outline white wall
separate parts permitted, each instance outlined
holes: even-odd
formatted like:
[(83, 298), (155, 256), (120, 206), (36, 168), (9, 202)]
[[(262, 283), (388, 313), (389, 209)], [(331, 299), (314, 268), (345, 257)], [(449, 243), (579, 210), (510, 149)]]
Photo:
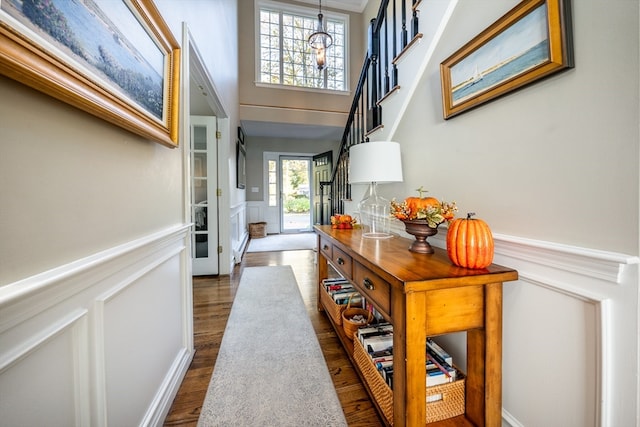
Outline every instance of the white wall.
[[(0, 419), (9, 425), (161, 425), (192, 355), (192, 313), (188, 226), (184, 204), (183, 142), (173, 150), (142, 138), (6, 78), (0, 78), (0, 294)], [(212, 2), (158, 0), (157, 5), (180, 43), (182, 21), (186, 20), (229, 114), (230, 128), (236, 129), (237, 113), (237, 0)], [(243, 203), (245, 193), (231, 189), (230, 203)], [(225, 141), (230, 147), (236, 140), (232, 136)]]
[[(174, 34), (180, 35), (182, 22), (186, 22), (213, 81), (217, 93), (228, 116), (229, 137), (227, 141), (230, 157), (229, 182), (235, 183), (235, 154), (236, 130), (239, 123), (238, 112), (238, 0), (220, 0), (216, 1), (182, 0), (178, 3), (174, 0), (155, 0), (156, 5), (171, 28)], [(229, 189), (231, 194), (230, 201), (231, 207), (244, 200), (244, 191), (237, 189), (232, 185)]]
[[(413, 88), (400, 121), (388, 134), (374, 136), (401, 142), (405, 183), (380, 187), (386, 198), (410, 196), (422, 184), (432, 196), (458, 203), (461, 215), (473, 211), (490, 224), (496, 239), (496, 262), (518, 269), (521, 280), (504, 285), (503, 423), (509, 426), (630, 426), (639, 424), (638, 364), (639, 124), (639, 2), (590, 0), (573, 2), (575, 68), (445, 121), (442, 115), (439, 63), (517, 4), (517, 0), (458, 1), (428, 0), (420, 4), (422, 25), (428, 21), (426, 12), (456, 5), (440, 38), (424, 37), (422, 44), (436, 39), (436, 45), (422, 51), (424, 68), (417, 81), (400, 81), (402, 88)], [(465, 359), (464, 335), (446, 339), (461, 362)], [(382, 104), (386, 121), (403, 107), (392, 100)], [(443, 247), (446, 231), (443, 227), (434, 242)], [(400, 63), (400, 76), (406, 76)]]
[[(263, 154), (266, 152), (283, 153), (292, 153), (311, 156), (329, 151), (333, 151), (333, 159), (335, 164), (339, 147), (339, 141), (323, 140), (307, 140), (283, 138), (249, 137), (247, 141), (247, 201), (267, 201), (264, 185), (265, 174), (264, 167), (264, 158)], [(252, 187), (258, 188), (258, 192), (251, 192)]]

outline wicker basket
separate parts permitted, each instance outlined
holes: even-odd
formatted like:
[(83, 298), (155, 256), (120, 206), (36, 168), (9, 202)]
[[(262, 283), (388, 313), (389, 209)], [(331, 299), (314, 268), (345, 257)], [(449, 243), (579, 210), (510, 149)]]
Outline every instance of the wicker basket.
[[(350, 295), (347, 306), (342, 312), (342, 324), (345, 334), (348, 339), (353, 340), (357, 332), (359, 327), (367, 324), (371, 322), (373, 318), (372, 312), (361, 308), (353, 308), (350, 306), (351, 302), (351, 298), (355, 295), (355, 293)], [(364, 323), (355, 322), (350, 319), (357, 315), (362, 315), (368, 320)]]
[(258, 238), (262, 238), (266, 237), (266, 227), (267, 223), (265, 222), (258, 222), (256, 223), (249, 223), (249, 233), (251, 238), (253, 239)]
[[(426, 423), (429, 423), (442, 420), (464, 414), (465, 410), (465, 379), (463, 374), (458, 371), (458, 379), (454, 382), (426, 388), (427, 399), (432, 396), (441, 395), (442, 399), (432, 402), (426, 402)], [(372, 361), (359, 340), (354, 340), (354, 359), (364, 378), (373, 396), (384, 416), (389, 424), (393, 425), (393, 392), (382, 377), (375, 367)]]
[(333, 321), (335, 325), (342, 326), (342, 312), (346, 307), (346, 305), (342, 305), (336, 304), (330, 294), (321, 285), (320, 294), (320, 300), (327, 314)]
[(375, 367), (371, 359), (358, 339), (354, 340), (354, 359), (364, 378), (369, 387), (370, 391), (387, 421), (392, 424), (393, 422), (393, 395), (392, 391)]

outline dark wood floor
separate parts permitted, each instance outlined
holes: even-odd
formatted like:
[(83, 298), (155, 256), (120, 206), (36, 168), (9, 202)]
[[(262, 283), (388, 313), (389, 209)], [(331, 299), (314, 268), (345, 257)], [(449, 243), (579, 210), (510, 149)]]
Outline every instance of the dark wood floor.
[(213, 369), (227, 321), (243, 268), (253, 266), (292, 265), (303, 299), (315, 330), (349, 426), (373, 427), (382, 425), (375, 409), (359, 378), (324, 313), (318, 312), (316, 302), (316, 278), (315, 251), (298, 251), (250, 253), (245, 254), (242, 263), (236, 267), (230, 276), (212, 277), (195, 277), (193, 283), (194, 323), (194, 335), (195, 355), (164, 424), (166, 426), (195, 426), (197, 422)]

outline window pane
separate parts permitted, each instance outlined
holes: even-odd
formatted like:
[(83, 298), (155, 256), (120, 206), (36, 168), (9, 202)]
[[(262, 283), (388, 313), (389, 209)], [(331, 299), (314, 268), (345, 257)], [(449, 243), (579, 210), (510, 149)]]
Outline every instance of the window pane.
[(268, 160), (268, 200), (269, 206), (277, 206), (277, 177), (276, 160)]
[(346, 63), (344, 55), (345, 35), (345, 21), (324, 16), (328, 32), (333, 36), (333, 44), (327, 52), (327, 67), (321, 72), (316, 68), (314, 53), (309, 46), (307, 41), (310, 34), (314, 32), (317, 22), (317, 16), (315, 11), (310, 10), (308, 15), (297, 12), (271, 10), (272, 6), (262, 6), (260, 10), (260, 32), (259, 37), (260, 51), (257, 56), (260, 63), (259, 81), (263, 82), (315, 88), (326, 88), (336, 90), (346, 90), (344, 67)]

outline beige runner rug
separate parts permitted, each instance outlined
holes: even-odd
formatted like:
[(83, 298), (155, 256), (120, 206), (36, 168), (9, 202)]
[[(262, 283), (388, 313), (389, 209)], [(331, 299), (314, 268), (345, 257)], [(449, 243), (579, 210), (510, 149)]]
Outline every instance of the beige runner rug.
[(317, 235), (314, 233), (298, 233), (296, 234), (286, 234), (268, 235), (264, 238), (250, 239), (247, 252), (283, 251), (294, 250), (312, 250), (316, 248), (317, 244)]
[(197, 426), (347, 426), (345, 418), (314, 330), (307, 313), (291, 266), (270, 266), (266, 267), (247, 267), (243, 271), (239, 286), (223, 337), (219, 354)]

